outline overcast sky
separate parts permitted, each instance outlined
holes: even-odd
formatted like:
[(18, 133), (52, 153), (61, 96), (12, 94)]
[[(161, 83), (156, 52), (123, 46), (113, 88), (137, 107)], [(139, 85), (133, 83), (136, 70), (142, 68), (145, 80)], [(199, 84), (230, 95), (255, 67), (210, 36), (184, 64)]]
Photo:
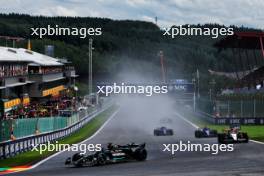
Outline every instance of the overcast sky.
[(158, 16), (158, 23), (160, 27), (168, 27), (174, 24), (178, 25), (182, 24), (217, 23), (228, 25), (235, 25), (260, 28), (264, 29), (264, 17), (263, 13), (264, 5), (264, 0), (0, 0), (0, 9), (1, 13), (8, 13), (12, 12), (19, 13), (24, 13), (34, 15), (63, 16), (78, 16), (105, 17), (115, 19), (127, 19), (151, 21), (154, 22), (155, 16)]

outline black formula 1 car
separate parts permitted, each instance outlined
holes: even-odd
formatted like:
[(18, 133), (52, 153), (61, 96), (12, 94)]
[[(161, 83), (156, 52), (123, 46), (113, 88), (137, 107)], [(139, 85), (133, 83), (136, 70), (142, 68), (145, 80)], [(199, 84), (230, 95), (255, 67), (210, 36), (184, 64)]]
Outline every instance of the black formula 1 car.
[(154, 129), (154, 136), (169, 136), (173, 135), (173, 130), (171, 129), (169, 129), (165, 127), (162, 127)]
[(225, 144), (232, 143), (248, 143), (249, 138), (247, 134), (248, 133), (242, 132), (240, 132), (240, 126), (236, 126), (232, 125), (229, 129), (226, 130), (225, 129), (223, 133), (219, 133), (218, 136), (218, 142), (221, 143)]
[(206, 138), (213, 137), (217, 137), (217, 130), (213, 130), (209, 128), (205, 128), (207, 127), (203, 128), (200, 128), (196, 130), (195, 131), (195, 137), (198, 138)]
[(142, 161), (146, 160), (147, 156), (147, 151), (145, 148), (145, 143), (141, 144), (137, 144), (131, 143), (132, 144), (122, 145), (115, 145), (109, 144), (107, 148), (106, 149), (102, 148), (102, 150), (94, 153), (94, 154), (87, 155), (79, 153), (74, 154), (73, 156), (66, 159), (65, 164), (66, 165), (72, 165), (76, 167), (89, 166), (101, 166), (106, 164), (122, 162), (131, 161), (133, 160), (138, 161)]

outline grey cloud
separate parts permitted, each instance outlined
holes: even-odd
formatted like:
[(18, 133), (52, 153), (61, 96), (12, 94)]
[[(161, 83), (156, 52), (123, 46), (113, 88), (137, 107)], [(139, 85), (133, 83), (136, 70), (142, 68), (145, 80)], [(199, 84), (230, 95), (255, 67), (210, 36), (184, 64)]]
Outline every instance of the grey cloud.
[(39, 0), (14, 0), (12, 1), (0, 1), (0, 12), (5, 13), (13, 12), (20, 13), (27, 13), (35, 15), (68, 16), (87, 16), (106, 17), (116, 19), (129, 19), (154, 21), (155, 16), (158, 16), (160, 26), (167, 27), (174, 24), (181, 25), (179, 24), (215, 23), (219, 23), (227, 25), (242, 25), (251, 27), (264, 28), (263, 18), (262, 15), (264, 7), (264, 1), (256, 0), (179, 0), (122, 0), (124, 1), (116, 0), (47, 0), (43, 1)]

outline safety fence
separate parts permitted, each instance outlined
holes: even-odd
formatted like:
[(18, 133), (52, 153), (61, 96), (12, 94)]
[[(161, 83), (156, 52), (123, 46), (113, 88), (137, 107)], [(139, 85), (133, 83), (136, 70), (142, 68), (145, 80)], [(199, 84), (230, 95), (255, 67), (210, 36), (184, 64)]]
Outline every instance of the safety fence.
[(197, 102), (197, 106), (199, 110), (206, 113), (216, 117), (227, 118), (231, 117), (234, 118), (240, 118), (249, 117), (260, 118), (264, 117), (264, 100), (259, 99), (241, 100), (218, 100), (212, 101), (208, 99), (202, 98), (200, 98)]
[(12, 134), (15, 138), (19, 138), (31, 135), (49, 132), (61, 129), (71, 125), (79, 121), (84, 117), (94, 110), (94, 108), (88, 108), (90, 109), (80, 111), (78, 112), (71, 112), (72, 115), (69, 117), (46, 117), (18, 119), (13, 119), (0, 121), (0, 142), (5, 141), (10, 139), (10, 138)]
[(206, 120), (211, 123), (218, 124), (232, 124), (255, 125), (264, 125), (264, 100), (259, 99), (241, 100), (221, 100), (211, 101), (207, 99), (204, 98), (200, 98), (197, 102), (197, 108), (198, 106), (196, 113), (198, 113), (200, 117), (204, 118)]
[[(70, 119), (72, 120), (57, 122), (60, 120), (57, 119), (62, 118), (63, 117), (57, 117), (56, 116), (57, 120), (52, 120), (54, 121), (50, 123), (56, 124), (54, 126), (46, 130), (51, 130), (48, 132), (46, 132), (38, 134), (34, 134), (34, 127), (31, 131), (27, 128), (28, 129), (22, 133), (33, 133), (32, 135), (16, 139), (17, 140), (10, 140), (3, 142), (0, 143), (0, 159), (3, 159), (11, 157), (23, 152), (31, 150), (33, 146), (40, 144), (47, 143), (48, 141), (53, 142), (60, 139), (65, 137), (80, 129), (81, 128), (96, 116), (100, 113), (107, 109), (114, 103), (111, 102), (106, 103), (103, 107), (99, 107), (95, 108), (92, 112), (87, 110), (84, 110), (80, 112), (77, 116), (72, 116)], [(64, 127), (60, 129), (59, 128), (66, 125), (67, 123), (71, 123), (71, 125), (69, 126)], [(26, 122), (22, 122), (21, 128), (23, 128), (23, 123), (27, 123)], [(44, 123), (43, 124), (47, 123), (48, 125), (49, 121), (48, 121)], [(37, 121), (37, 119), (35, 123), (36, 125)]]

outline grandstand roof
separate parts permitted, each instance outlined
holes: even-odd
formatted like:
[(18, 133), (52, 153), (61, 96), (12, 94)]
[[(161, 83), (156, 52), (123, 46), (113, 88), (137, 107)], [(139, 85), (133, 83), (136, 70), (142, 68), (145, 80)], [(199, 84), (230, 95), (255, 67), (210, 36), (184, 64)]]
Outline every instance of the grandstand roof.
[[(250, 56), (246, 53), (248, 52), (243, 52), (243, 50), (260, 50), (262, 54), (263, 58), (264, 56), (264, 32), (260, 31), (256, 32), (235, 32), (233, 36), (228, 36), (222, 39), (214, 44), (215, 47), (219, 48), (219, 50), (231, 48), (237, 50), (238, 48), (238, 53), (234, 52), (233, 53), (234, 57), (237, 61), (239, 64), (238, 63), (238, 68), (234, 69), (237, 71), (230, 73), (222, 72), (208, 71), (212, 74), (225, 76), (231, 78), (235, 78), (240, 81), (255, 84), (257, 80), (262, 80), (264, 79), (260, 76), (263, 75), (264, 70), (263, 63), (263, 59), (259, 60), (254, 51), (253, 54), (254, 54), (253, 61), (253, 66), (250, 62)], [(239, 66), (242, 66), (242, 70), (245, 70), (243, 71), (239, 71)], [(245, 68), (249, 68), (246, 71)]]
[(216, 71), (209, 69), (208, 71), (211, 75), (224, 76), (231, 79), (239, 79), (239, 80), (243, 79), (254, 72), (260, 68), (254, 68), (251, 70), (249, 70), (237, 72), (226, 72)]
[(42, 54), (29, 50), (22, 48), (14, 48), (4, 47), (0, 47), (0, 62), (27, 62), (31, 63), (35, 65), (44, 66), (62, 66), (63, 64), (59, 62), (59, 60), (55, 58)]
[(261, 67), (255, 70), (249, 74), (244, 76), (242, 79), (245, 80), (256, 79), (260, 78), (261, 75), (261, 78), (264, 72), (264, 66)]
[(234, 35), (226, 37), (214, 44), (214, 46), (220, 49), (233, 48), (252, 49), (261, 49), (260, 39), (261, 37), (264, 43), (264, 32), (235, 32)]

